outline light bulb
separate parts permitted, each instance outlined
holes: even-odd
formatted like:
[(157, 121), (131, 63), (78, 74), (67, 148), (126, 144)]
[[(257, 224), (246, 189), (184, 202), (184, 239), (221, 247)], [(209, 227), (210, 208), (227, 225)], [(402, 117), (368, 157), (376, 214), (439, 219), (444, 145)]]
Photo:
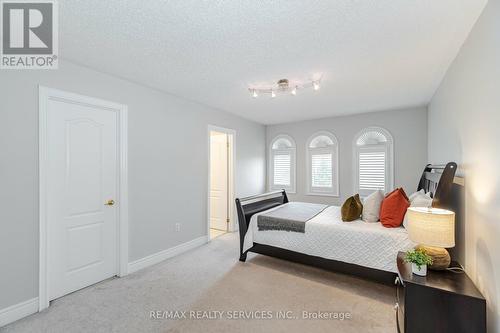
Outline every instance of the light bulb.
[(295, 96), (297, 93), (297, 87), (294, 87), (292, 91), (291, 90), (291, 94)]
[(258, 94), (256, 90), (254, 88), (252, 95), (253, 98), (257, 98), (258, 96)]
[(271, 97), (274, 98), (276, 97), (276, 93), (272, 90), (271, 91)]
[(319, 90), (320, 88), (320, 83), (318, 81), (314, 81), (316, 82), (313, 82), (313, 87), (315, 91)]

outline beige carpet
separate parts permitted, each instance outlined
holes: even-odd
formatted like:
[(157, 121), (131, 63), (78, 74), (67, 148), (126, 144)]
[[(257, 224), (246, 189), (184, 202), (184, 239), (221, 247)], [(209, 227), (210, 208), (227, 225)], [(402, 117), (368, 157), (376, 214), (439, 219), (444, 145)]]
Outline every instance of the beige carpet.
[[(180, 322), (169, 332), (323, 332), (395, 332), (394, 301), (394, 292), (392, 288), (379, 285), (361, 280), (332, 273), (263, 256), (255, 256), (244, 264), (237, 264), (222, 278), (214, 285), (192, 306), (187, 314), (188, 319)], [(226, 311), (222, 314), (222, 320), (207, 319), (203, 320), (192, 320), (190, 316), (209, 316), (211, 310)], [(303, 318), (303, 310), (312, 316), (316, 313), (329, 314), (334, 318), (318, 320)], [(254, 316), (262, 312), (268, 319), (238, 320), (232, 318), (238, 316)], [(288, 319), (276, 319), (279, 313), (286, 313)], [(211, 316), (221, 316), (218, 312)], [(342, 319), (350, 315), (350, 319)]]
[[(355, 278), (259, 255), (250, 255), (246, 263), (238, 263), (238, 234), (226, 234), (199, 248), (124, 278), (108, 280), (53, 301), (49, 309), (2, 328), (2, 332), (256, 332), (396, 332), (393, 307), (394, 295), (393, 288)], [(304, 310), (312, 317), (319, 312), (331, 319), (302, 319)], [(287, 319), (277, 319), (279, 313)], [(242, 319), (252, 315), (255, 319)], [(157, 318), (151, 318), (152, 310)]]

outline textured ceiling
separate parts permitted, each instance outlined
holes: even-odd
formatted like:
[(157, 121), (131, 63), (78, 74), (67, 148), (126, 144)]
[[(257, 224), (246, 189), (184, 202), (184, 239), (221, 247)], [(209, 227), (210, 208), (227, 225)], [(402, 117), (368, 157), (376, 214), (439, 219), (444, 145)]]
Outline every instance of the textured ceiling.
[[(488, 0), (416, 0), (256, 1), (211, 1), (189, 0), (168, 1), (120, 0), (60, 0), (60, 53), (62, 58), (137, 82), (263, 123), (268, 124), (426, 104), (431, 98), (447, 69)], [(323, 74), (323, 83), (319, 92), (303, 91), (296, 96), (251, 99), (247, 90), (248, 85), (271, 84), (281, 78), (303, 80)]]

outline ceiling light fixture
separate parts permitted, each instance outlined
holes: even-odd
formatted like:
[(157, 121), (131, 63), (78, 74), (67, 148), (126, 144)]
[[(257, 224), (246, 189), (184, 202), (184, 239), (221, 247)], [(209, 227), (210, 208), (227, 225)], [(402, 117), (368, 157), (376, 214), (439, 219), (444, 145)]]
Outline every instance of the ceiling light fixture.
[(281, 79), (274, 85), (267, 87), (249, 87), (248, 89), (252, 96), (252, 97), (257, 98), (259, 94), (264, 95), (269, 95), (274, 98), (279, 94), (290, 94), (294, 96), (297, 95), (298, 90), (309, 88), (313, 88), (314, 92), (320, 90), (321, 78), (314, 80), (309, 80), (304, 83), (297, 82), (292, 85), (288, 79)]

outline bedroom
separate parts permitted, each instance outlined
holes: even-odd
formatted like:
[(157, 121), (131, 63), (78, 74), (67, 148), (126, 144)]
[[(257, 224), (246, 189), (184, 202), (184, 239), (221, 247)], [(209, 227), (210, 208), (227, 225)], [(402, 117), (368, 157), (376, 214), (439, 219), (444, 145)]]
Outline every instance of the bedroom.
[[(108, 1), (41, 1), (55, 6), (48, 17), (45, 9), (5, 0), (2, 4), (2, 59), (0, 71), (0, 264), (0, 332), (178, 331), (285, 331), (396, 332), (401, 325), (407, 333), (426, 325), (436, 328), (437, 323), (461, 323), (456, 312), (413, 321), (410, 300), (396, 301), (397, 252), (409, 248), (376, 249), (387, 256), (382, 282), (374, 278), (373, 260), (384, 257), (371, 252), (367, 262), (345, 247), (327, 249), (318, 242), (320, 250), (351, 253), (353, 258), (325, 257), (297, 248), (293, 252), (325, 259), (309, 261), (309, 257), (276, 258), (291, 253), (265, 248), (262, 254), (242, 251), (241, 236), (254, 235), (254, 242), (279, 232), (300, 240), (322, 215), (308, 218), (303, 232), (269, 230), (243, 234), (234, 199), (239, 199), (246, 214), (244, 198), (285, 189), (287, 200), (339, 207), (358, 192), (364, 204), (369, 194), (360, 185), (360, 155), (367, 142), (383, 148), (383, 163), (368, 169), (385, 194), (401, 187), (409, 198), (416, 191), (427, 164), (437, 176), (449, 161), (457, 164), (453, 179), (425, 189), (439, 197), (455, 215), (452, 242), (445, 246), (453, 259), (462, 265), (466, 273), (449, 273), (428, 269), (427, 281), (447, 274), (472, 284), (480, 310), (472, 321), (470, 308), (457, 301), (458, 311), (468, 311), (467, 322), (477, 331), (500, 332), (499, 187), (497, 134), (500, 74), (500, 1), (337, 1), (174, 2)], [(232, 174), (228, 176), (228, 225), (224, 234), (210, 240), (210, 204), (210, 129), (232, 134)], [(74, 129), (76, 148), (94, 159), (97, 145), (111, 153), (98, 155), (116, 167), (108, 170), (113, 177), (98, 177), (88, 160), (76, 160), (75, 178), (58, 176), (73, 165), (64, 158), (66, 135)], [(57, 233), (53, 204), (69, 202), (76, 234)], [(361, 210), (354, 222), (337, 221), (340, 228), (363, 226), (410, 236), (405, 227), (385, 228), (381, 222), (364, 223)], [(70, 283), (58, 271), (68, 259), (71, 271), (92, 275)], [(115, 222), (114, 228), (102, 229), (89, 217), (96, 212)], [(97, 140), (95, 124), (109, 124), (108, 140)], [(91, 195), (105, 179), (113, 179), (113, 191)], [(421, 308), (434, 308), (435, 303), (417, 296)], [(93, 109), (88, 121), (80, 121), (86, 108)], [(37, 50), (11, 51), (33, 43)], [(68, 182), (83, 190), (66, 193)], [(52, 35), (37, 26), (51, 23)], [(99, 270), (101, 257), (106, 257), (107, 270)], [(42, 53), (39, 42), (51, 48), (51, 53)], [(276, 161), (284, 162), (285, 169), (274, 168)], [(34, 53), (40, 63), (27, 63)], [(349, 259), (356, 269), (340, 264)], [(65, 115), (77, 117), (64, 125)], [(404, 311), (393, 306), (408, 303)], [(280, 191), (270, 197), (284, 198)]]

